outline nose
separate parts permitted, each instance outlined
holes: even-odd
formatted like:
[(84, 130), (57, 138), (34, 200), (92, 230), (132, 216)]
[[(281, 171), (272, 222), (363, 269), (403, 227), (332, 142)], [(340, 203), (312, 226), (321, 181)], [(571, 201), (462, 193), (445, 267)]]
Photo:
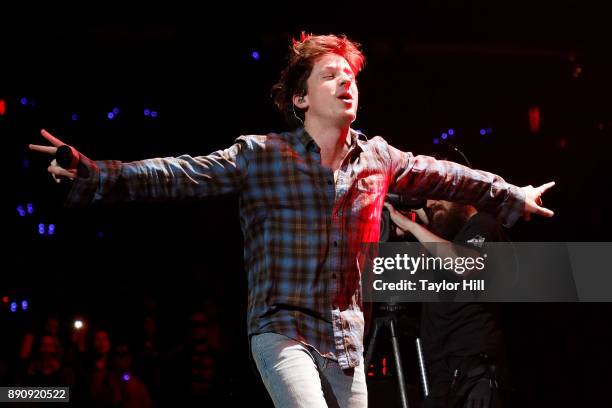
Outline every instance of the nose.
[(345, 89), (347, 89), (350, 87), (352, 80), (352, 79), (349, 75), (343, 74), (341, 77), (340, 81), (340, 85), (347, 88)]

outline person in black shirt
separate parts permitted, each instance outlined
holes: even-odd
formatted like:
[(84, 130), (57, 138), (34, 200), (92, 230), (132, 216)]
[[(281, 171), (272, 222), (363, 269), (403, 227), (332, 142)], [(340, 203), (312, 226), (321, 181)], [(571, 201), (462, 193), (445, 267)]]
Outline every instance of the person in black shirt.
[[(502, 337), (497, 318), (496, 305), (492, 303), (464, 302), (433, 302), (422, 304), (420, 336), (422, 341), (429, 374), (430, 392), (424, 403), (425, 408), (452, 407), (501, 407), (500, 385), (507, 376)], [(439, 200), (427, 200), (428, 215), (420, 217), (429, 224), (429, 230), (393, 208), (389, 203), (385, 203), (393, 222), (399, 229), (399, 233), (410, 233), (422, 243), (454, 243), (456, 247), (471, 251), (477, 257), (484, 243), (507, 241), (499, 221), (489, 214), (477, 211), (473, 206)], [(446, 272), (442, 278), (447, 279), (452, 272)]]

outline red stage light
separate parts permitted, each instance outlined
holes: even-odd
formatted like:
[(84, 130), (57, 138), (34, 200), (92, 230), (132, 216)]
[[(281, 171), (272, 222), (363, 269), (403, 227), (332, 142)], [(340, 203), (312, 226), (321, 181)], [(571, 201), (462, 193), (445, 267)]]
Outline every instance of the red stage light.
[(529, 108), (529, 124), (530, 132), (535, 134), (539, 132), (540, 128), (541, 117), (540, 113), (540, 109), (538, 106), (534, 106)]

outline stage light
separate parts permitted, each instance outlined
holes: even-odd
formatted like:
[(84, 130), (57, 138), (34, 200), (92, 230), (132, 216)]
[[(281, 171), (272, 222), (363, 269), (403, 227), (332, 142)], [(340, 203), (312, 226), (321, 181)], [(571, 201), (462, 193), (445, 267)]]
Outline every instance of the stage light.
[(24, 210), (23, 206), (19, 205), (18, 207), (17, 205), (17, 211), (21, 217), (24, 217), (26, 215), (26, 211)]
[(48, 235), (54, 235), (55, 229), (55, 228), (54, 224), (49, 224), (48, 229)]
[(78, 319), (76, 320), (75, 320), (73, 324), (74, 328), (78, 330), (84, 327), (84, 324), (82, 320)]
[(27, 300), (23, 300), (21, 303), (21, 307), (23, 311), (27, 310), (29, 305)]
[(433, 143), (437, 145), (438, 143), (439, 145), (439, 139), (437, 138), (433, 138)]
[(541, 120), (540, 109), (538, 106), (534, 106), (529, 108), (529, 124), (530, 132), (533, 134), (538, 133), (540, 130)]
[(27, 208), (27, 212), (28, 214), (32, 214), (34, 211), (33, 204), (31, 203), (27, 203), (26, 208)]
[(115, 115), (119, 114), (120, 110), (118, 107), (114, 107), (112, 110), (113, 114)]
[(4, 99), (0, 99), (0, 116), (2, 116), (6, 114), (6, 103)]
[(8, 303), (9, 301), (9, 297), (7, 296), (3, 296), (2, 298), (2, 302), (4, 303)]
[(122, 376), (122, 380), (126, 382), (129, 381), (131, 377), (130, 377), (129, 373), (124, 373)]
[(14, 313), (15, 312), (17, 311), (17, 303), (15, 302), (11, 302), (10, 307), (10, 311)]
[(480, 131), (480, 135), (484, 136), (486, 134), (486, 130), (485, 129), (481, 129)]
[(44, 235), (45, 233), (45, 225), (42, 223), (41, 222), (38, 226), (38, 232), (40, 235)]
[(452, 129), (448, 129), (448, 135), (453, 136), (455, 132), (454, 133), (454, 129), (450, 128)]
[(108, 112), (107, 117), (110, 121), (111, 120), (114, 118), (115, 114), (112, 112)]
[(23, 96), (20, 100), (21, 105), (25, 105), (23, 106), (27, 105), (28, 101), (28, 99), (24, 97)]
[(144, 116), (149, 116), (151, 112), (149, 109), (144, 109)]
[(493, 132), (492, 128), (487, 128), (486, 131), (487, 134), (492, 134), (492, 130)]
[(257, 51), (253, 51), (251, 54), (251, 55), (254, 60), (258, 60), (260, 59), (260, 55)]
[(30, 163), (28, 159), (24, 159), (23, 162), (23, 166), (25, 169), (29, 168)]
[(74, 112), (71, 116), (71, 120), (73, 121), (77, 121), (78, 119), (78, 115), (75, 113)]
[(447, 133), (442, 133), (441, 138), (445, 140), (446, 140), (448, 136)]
[(150, 115), (152, 118), (156, 118), (158, 116), (158, 112), (156, 111), (151, 111)]

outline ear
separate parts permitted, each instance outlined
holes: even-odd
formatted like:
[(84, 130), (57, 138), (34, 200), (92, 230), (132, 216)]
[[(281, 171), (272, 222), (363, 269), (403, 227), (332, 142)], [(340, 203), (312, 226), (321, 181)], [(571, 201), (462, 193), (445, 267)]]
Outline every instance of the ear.
[(301, 109), (306, 109), (308, 106), (308, 99), (307, 95), (299, 95), (297, 94), (293, 96), (293, 102), (295, 106)]

